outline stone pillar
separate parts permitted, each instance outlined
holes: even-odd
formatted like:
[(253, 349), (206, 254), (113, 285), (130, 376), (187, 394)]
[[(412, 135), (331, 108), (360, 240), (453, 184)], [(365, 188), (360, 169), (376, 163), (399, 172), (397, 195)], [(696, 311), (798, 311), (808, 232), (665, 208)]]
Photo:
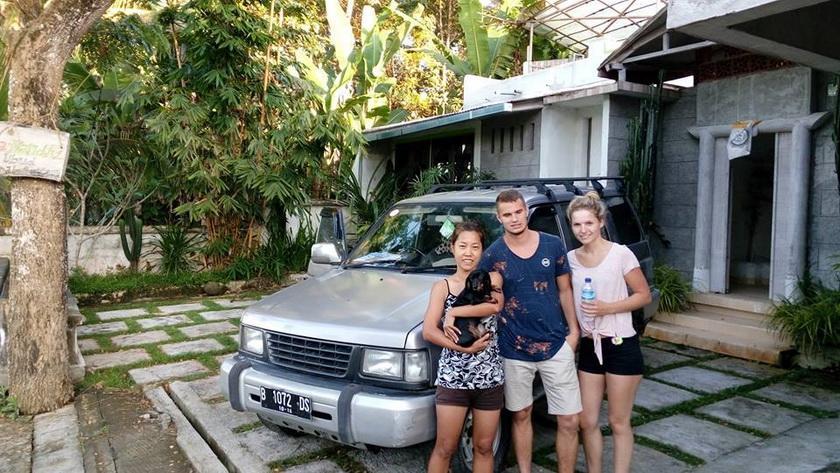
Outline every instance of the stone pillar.
[[(697, 194), (697, 207), (695, 235), (695, 253), (692, 286), (696, 292), (709, 292), (710, 279), (711, 242), (708, 236), (711, 232), (713, 200), (713, 186), (715, 146), (715, 138), (710, 131), (704, 129), (699, 135), (699, 148)], [(697, 129), (691, 129), (690, 133), (698, 138)]]
[[(790, 119), (773, 119), (760, 122), (754, 127), (755, 134), (776, 134), (776, 155), (771, 252), (770, 298), (776, 299), (794, 296), (797, 281), (803, 276), (806, 266), (809, 175), (811, 156), (811, 130), (819, 127), (830, 116), (826, 111)], [(698, 292), (724, 292), (728, 290), (730, 188), (729, 165), (726, 142), (731, 130), (729, 124), (688, 129), (693, 136), (700, 139), (698, 170), (698, 188), (693, 289)]]

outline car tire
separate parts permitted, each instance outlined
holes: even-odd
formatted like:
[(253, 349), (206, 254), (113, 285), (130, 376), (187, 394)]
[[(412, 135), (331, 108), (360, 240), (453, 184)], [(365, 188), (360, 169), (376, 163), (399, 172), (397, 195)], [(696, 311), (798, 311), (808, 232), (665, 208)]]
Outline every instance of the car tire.
[[(472, 466), (473, 453), (472, 446), (472, 413), (468, 412), (459, 442), (457, 451), (452, 461), (451, 468), (451, 473), (469, 473), (473, 471)], [(503, 469), (504, 465), (511, 443), (511, 432), (512, 416), (509, 411), (502, 409), (499, 430), (494, 445), (494, 473), (500, 473)]]
[(258, 418), (263, 425), (270, 430), (276, 433), (291, 437), (300, 437), (306, 435), (306, 433), (301, 431), (278, 425), (272, 422), (263, 416), (257, 415)]

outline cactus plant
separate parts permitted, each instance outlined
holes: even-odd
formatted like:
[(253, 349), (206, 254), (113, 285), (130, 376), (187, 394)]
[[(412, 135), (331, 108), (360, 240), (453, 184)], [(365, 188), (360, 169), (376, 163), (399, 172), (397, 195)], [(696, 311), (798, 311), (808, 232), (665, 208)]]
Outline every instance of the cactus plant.
[[(132, 212), (125, 212), (119, 223), (120, 238), (123, 251), (126, 258), (129, 262), (131, 271), (137, 270), (141, 254), (142, 244), (142, 228), (143, 224), (141, 219)], [(129, 245), (128, 239), (130, 236), (131, 244)]]

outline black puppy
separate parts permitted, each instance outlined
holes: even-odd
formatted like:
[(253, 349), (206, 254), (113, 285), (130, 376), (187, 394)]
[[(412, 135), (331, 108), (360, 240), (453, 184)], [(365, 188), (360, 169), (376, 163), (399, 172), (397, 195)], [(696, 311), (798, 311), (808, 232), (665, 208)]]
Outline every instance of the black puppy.
[[(474, 270), (468, 276), (466, 280), (464, 289), (458, 296), (452, 307), (480, 304), (491, 300), (492, 289), (490, 276), (488, 272), (484, 270)], [(454, 325), (460, 332), (459, 338), (457, 342), (460, 346), (467, 347), (473, 344), (475, 341), (486, 333), (486, 329), (481, 323), (482, 317), (456, 317)]]

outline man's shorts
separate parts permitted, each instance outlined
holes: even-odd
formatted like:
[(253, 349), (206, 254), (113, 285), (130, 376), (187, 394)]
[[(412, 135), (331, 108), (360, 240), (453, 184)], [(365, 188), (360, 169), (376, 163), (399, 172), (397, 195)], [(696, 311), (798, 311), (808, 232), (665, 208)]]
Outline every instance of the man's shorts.
[(448, 405), (464, 407), (482, 410), (500, 410), (504, 405), (504, 387), (500, 385), (492, 388), (482, 389), (455, 389), (438, 386), (436, 390), (435, 399), (436, 405)]
[(540, 374), (548, 403), (548, 414), (553, 415), (573, 415), (582, 411), (581, 397), (575, 362), (575, 355), (569, 344), (564, 342), (560, 350), (550, 359), (538, 362), (523, 361), (504, 358), (505, 381), (505, 407), (509, 410), (514, 412), (522, 410), (532, 405), (533, 401), (533, 383), (536, 372)]
[(578, 370), (595, 374), (634, 375), (642, 375), (644, 371), (644, 364), (638, 334), (632, 337), (623, 338), (621, 344), (614, 345), (611, 338), (603, 338), (601, 342), (603, 361), (603, 365), (599, 363), (594, 350), (594, 342), (592, 338), (582, 336), (579, 354)]

